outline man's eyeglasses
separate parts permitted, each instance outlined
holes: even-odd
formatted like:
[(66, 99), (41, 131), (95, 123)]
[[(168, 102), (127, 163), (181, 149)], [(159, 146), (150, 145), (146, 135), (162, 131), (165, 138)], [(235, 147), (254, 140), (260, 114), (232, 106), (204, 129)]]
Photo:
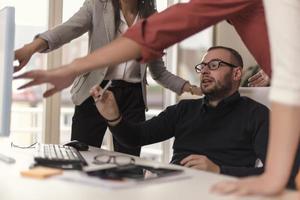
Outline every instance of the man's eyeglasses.
[(121, 155), (105, 155), (101, 154), (103, 155), (96, 155), (94, 158), (93, 163), (96, 164), (100, 164), (98, 165), (105, 164), (115, 164), (119, 166), (134, 164), (135, 163), (135, 159), (133, 157)]
[(204, 67), (207, 66), (209, 70), (216, 70), (223, 64), (233, 68), (239, 67), (237, 66), (232, 64), (221, 60), (212, 60), (207, 63), (202, 62), (202, 63), (196, 65), (195, 67), (195, 71), (198, 73), (204, 72), (203, 71)]

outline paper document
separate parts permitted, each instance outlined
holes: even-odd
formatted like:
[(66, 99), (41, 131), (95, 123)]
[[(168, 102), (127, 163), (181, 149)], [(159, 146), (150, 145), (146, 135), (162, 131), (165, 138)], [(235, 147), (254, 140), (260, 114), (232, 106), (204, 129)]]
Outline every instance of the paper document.
[[(58, 178), (65, 181), (68, 181), (77, 183), (86, 184), (93, 186), (99, 187), (99, 186), (107, 188), (116, 189), (126, 188), (131, 187), (136, 187), (137, 185), (142, 186), (140, 185), (155, 183), (154, 184), (167, 182), (175, 180), (179, 180), (189, 178), (189, 177), (184, 171), (180, 170), (176, 171), (176, 170), (172, 171), (172, 169), (162, 168), (158, 168), (160, 173), (162, 169), (168, 171), (168, 175), (164, 174), (164, 175), (156, 173), (152, 173), (148, 171), (143, 171), (145, 172), (142, 177), (140, 174), (136, 175), (129, 172), (131, 174), (124, 174), (124, 170), (120, 170), (122, 171), (120, 176), (115, 174), (117, 167), (113, 167), (106, 169), (94, 170), (87, 172), (78, 172), (66, 173)], [(178, 172), (172, 174), (169, 172)], [(156, 168), (151, 168), (154, 169)]]

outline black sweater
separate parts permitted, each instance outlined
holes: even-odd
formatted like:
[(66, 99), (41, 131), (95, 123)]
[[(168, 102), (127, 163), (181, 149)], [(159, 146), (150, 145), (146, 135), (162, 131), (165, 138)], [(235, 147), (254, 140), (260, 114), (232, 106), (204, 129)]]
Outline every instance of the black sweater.
[(221, 168), (221, 173), (236, 176), (245, 176), (263, 173), (263, 167), (255, 168), (255, 162), (258, 158), (264, 163), (266, 155), (266, 149), (267, 145), (269, 112), (268, 108), (261, 104), (247, 97), (241, 97), (237, 91), (236, 93), (220, 102), (217, 107), (213, 108), (208, 106), (205, 98), (194, 100), (183, 100), (176, 105), (169, 107), (157, 116), (145, 122), (139, 123), (131, 123), (123, 120), (117, 125), (110, 128), (115, 138), (125, 145), (132, 147), (137, 147), (163, 141), (170, 138), (175, 137), (173, 146), (174, 152), (173, 157), (171, 162), (177, 164), (185, 157), (191, 154), (198, 154), (206, 156)]

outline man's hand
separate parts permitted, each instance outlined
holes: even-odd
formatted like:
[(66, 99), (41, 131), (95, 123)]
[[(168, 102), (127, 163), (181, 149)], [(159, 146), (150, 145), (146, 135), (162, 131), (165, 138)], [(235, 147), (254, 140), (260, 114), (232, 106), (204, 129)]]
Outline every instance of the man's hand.
[(260, 70), (260, 71), (248, 79), (248, 85), (251, 87), (265, 87), (270, 85), (270, 79), (268, 75), (262, 70)]
[(201, 170), (208, 171), (216, 173), (220, 173), (220, 167), (214, 163), (205, 156), (201, 155), (193, 155), (193, 154), (188, 156), (182, 160), (181, 160), (180, 164), (186, 167), (197, 169)]
[(119, 109), (114, 96), (112, 92), (107, 90), (102, 94), (103, 90), (102, 88), (97, 85), (95, 85), (90, 91), (91, 96), (94, 98), (96, 107), (102, 116), (109, 121), (110, 120), (119, 119), (111, 123), (109, 122), (110, 125), (114, 125), (118, 124), (120, 120), (121, 120), (120, 115)]
[(49, 83), (52, 87), (46, 91), (43, 95), (44, 97), (48, 97), (53, 95), (55, 93), (60, 91), (65, 88), (66, 88), (72, 84), (76, 76), (75, 72), (70, 67), (64, 66), (59, 68), (58, 68), (46, 71), (47, 70), (35, 70), (29, 71), (15, 77), (13, 78), (16, 79), (32, 79), (32, 80), (18, 88), (18, 89), (22, 89), (33, 86), (38, 85), (45, 83)]

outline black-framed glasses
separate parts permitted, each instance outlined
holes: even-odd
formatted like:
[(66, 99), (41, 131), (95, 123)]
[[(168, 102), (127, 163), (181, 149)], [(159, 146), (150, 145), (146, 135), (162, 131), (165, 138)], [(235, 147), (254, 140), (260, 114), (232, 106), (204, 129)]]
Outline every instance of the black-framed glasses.
[(132, 157), (124, 155), (110, 155), (100, 154), (95, 156), (93, 162), (95, 164), (101, 165), (102, 164), (115, 164), (119, 166), (134, 164), (135, 164), (135, 159)]
[(215, 59), (217, 60), (212, 60), (206, 63), (204, 62), (201, 63), (196, 65), (195, 67), (195, 71), (198, 73), (204, 72), (203, 71), (204, 67), (207, 66), (209, 70), (216, 70), (223, 64), (233, 68), (239, 67), (237, 66), (232, 64), (221, 60)]

